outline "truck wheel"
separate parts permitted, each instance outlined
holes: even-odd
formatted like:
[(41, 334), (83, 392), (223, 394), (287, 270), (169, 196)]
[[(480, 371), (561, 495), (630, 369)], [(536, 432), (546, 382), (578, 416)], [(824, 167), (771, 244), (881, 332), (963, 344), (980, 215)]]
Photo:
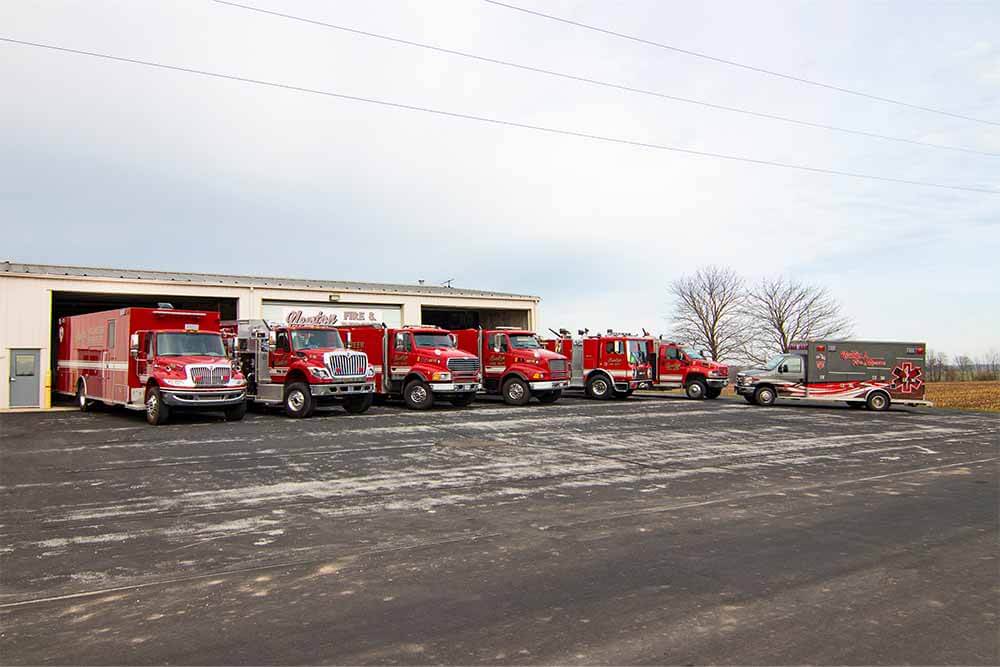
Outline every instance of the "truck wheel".
[(286, 386), (283, 404), (284, 411), (287, 416), (291, 418), (302, 418), (310, 416), (314, 412), (315, 406), (308, 383), (297, 382)]
[(604, 400), (610, 398), (613, 391), (613, 386), (610, 380), (603, 374), (592, 375), (587, 381), (586, 386), (586, 392), (589, 398)]
[(773, 388), (766, 386), (757, 388), (753, 396), (754, 402), (758, 405), (766, 407), (772, 406), (776, 400), (776, 394)]
[(476, 396), (474, 392), (465, 393), (452, 395), (449, 399), (454, 406), (461, 407), (467, 407), (475, 400)]
[(531, 397), (530, 389), (526, 382), (517, 377), (511, 377), (503, 384), (502, 391), (502, 395), (504, 402), (510, 405), (522, 406), (527, 404)]
[(707, 385), (703, 380), (697, 379), (690, 382), (685, 386), (685, 392), (688, 398), (698, 400), (705, 398), (707, 391)]
[(83, 380), (79, 380), (77, 385), (76, 400), (79, 408), (82, 412), (86, 412), (90, 410), (93, 404), (87, 399), (86, 395), (85, 384)]
[(543, 404), (552, 404), (559, 400), (562, 394), (562, 390), (558, 388), (557, 390), (549, 391), (538, 394), (538, 400)]
[(226, 421), (241, 421), (244, 417), (248, 408), (246, 400), (237, 404), (226, 408), (224, 412)]
[(407, 406), (413, 409), (421, 410), (431, 408), (434, 402), (433, 394), (429, 386), (421, 380), (415, 379), (408, 383), (405, 387), (403, 393), (403, 397)]
[(168, 421), (170, 414), (170, 407), (163, 402), (162, 395), (158, 387), (152, 386), (147, 391), (145, 404), (146, 406), (146, 419), (149, 424), (154, 425), (162, 425)]
[(866, 404), (868, 410), (879, 412), (888, 410), (890, 406), (890, 399), (888, 395), (881, 391), (877, 391), (872, 393), (867, 397)]
[(720, 396), (722, 392), (722, 388), (712, 387), (708, 387), (704, 396), (708, 399), (716, 399)]
[(374, 401), (374, 395), (370, 393), (347, 397), (342, 404), (346, 412), (350, 414), (363, 414), (371, 407)]

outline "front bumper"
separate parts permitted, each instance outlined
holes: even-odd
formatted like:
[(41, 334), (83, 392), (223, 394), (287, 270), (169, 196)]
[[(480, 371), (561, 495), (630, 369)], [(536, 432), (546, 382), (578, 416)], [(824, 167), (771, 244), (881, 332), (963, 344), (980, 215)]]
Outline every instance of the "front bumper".
[(373, 393), (375, 389), (374, 382), (350, 382), (348, 383), (312, 384), (310, 386), (312, 395), (317, 398), (355, 394)]
[(728, 383), (728, 378), (717, 378), (709, 377), (705, 380), (707, 385), (711, 387), (724, 388)]
[(190, 407), (205, 408), (226, 407), (242, 403), (245, 399), (245, 389), (216, 389), (212, 390), (174, 389), (167, 389), (161, 388), (161, 395), (164, 403), (174, 407)]
[(529, 382), (529, 386), (532, 391), (539, 391), (556, 390), (568, 387), (570, 383), (569, 380), (556, 380), (552, 381), (537, 381)]
[(756, 385), (744, 384), (739, 384), (734, 387), (737, 394), (742, 395), (749, 395), (753, 394), (754, 390), (756, 389)]
[(430, 383), (429, 385), (433, 393), (461, 393), (478, 392), (481, 388), (481, 383), (475, 382), (442, 383)]

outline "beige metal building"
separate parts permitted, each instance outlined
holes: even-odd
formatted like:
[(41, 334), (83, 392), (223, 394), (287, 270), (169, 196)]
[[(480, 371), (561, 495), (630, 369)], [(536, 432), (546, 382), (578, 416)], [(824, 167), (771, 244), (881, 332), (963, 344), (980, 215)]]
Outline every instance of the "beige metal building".
[(131, 306), (152, 306), (168, 302), (176, 308), (218, 310), (224, 319), (257, 318), (280, 321), (318, 315), (335, 316), (338, 322), (379, 322), (391, 326), (414, 324), (432, 324), (449, 328), (508, 326), (536, 327), (539, 297), (496, 292), (420, 285), (370, 283), (63, 266), (0, 262), (0, 409), (15, 407), (43, 407), (49, 404), (59, 317)]

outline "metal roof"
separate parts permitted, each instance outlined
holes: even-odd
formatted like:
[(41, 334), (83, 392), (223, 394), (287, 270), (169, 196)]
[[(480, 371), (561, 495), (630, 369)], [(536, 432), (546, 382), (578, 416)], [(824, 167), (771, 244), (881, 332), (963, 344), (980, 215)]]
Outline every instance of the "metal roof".
[(367, 292), (446, 296), (488, 297), (522, 300), (539, 300), (537, 296), (483, 290), (408, 284), (374, 283), (309, 279), (198, 273), (189, 273), (147, 270), (18, 263), (4, 260), (0, 265), (0, 274), (8, 274), (71, 277), (104, 278), (163, 283), (178, 283), (246, 287), (263, 287), (297, 289), (309, 289), (348, 293), (352, 292), (363, 293)]

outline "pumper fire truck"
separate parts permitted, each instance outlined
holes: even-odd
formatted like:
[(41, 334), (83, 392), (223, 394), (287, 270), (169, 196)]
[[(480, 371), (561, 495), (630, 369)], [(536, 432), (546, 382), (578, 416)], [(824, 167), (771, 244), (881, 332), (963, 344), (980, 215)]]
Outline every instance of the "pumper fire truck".
[(248, 380), (247, 396), (250, 401), (266, 405), (282, 405), (286, 415), (293, 418), (309, 417), (313, 414), (317, 406), (340, 403), (349, 414), (362, 414), (372, 405), (374, 388), (374, 372), (365, 353), (352, 350), (345, 345), (338, 327), (322, 325), (274, 325), (263, 320), (242, 320), (223, 323), (222, 330), (234, 359)]
[(609, 330), (605, 334), (590, 335), (588, 330), (578, 330), (579, 338), (574, 339), (568, 330), (562, 329), (556, 333), (560, 338), (544, 340), (547, 348), (571, 359), (571, 376), (569, 389), (583, 389), (588, 397), (598, 399), (623, 399), (629, 397), (637, 388), (652, 386), (655, 364), (655, 340), (648, 336), (636, 336), (624, 333), (616, 333)]
[(534, 332), (515, 327), (499, 327), (495, 329), (467, 329), (454, 331), (458, 348), (478, 356), (483, 370), (483, 386), (487, 393), (501, 395), (505, 403), (512, 405), (526, 405), (533, 396), (543, 403), (553, 403), (561, 397), (562, 390), (569, 386), (569, 360), (563, 355), (546, 349)]
[(352, 348), (366, 353), (374, 369), (375, 393), (380, 396), (402, 398), (409, 408), (426, 409), (432, 406), (437, 396), (447, 397), (454, 406), (470, 405), (481, 388), (481, 365), (478, 357), (457, 348), (455, 336), (445, 329), (431, 326), (407, 326), (400, 328), (389, 328), (379, 325), (339, 326), (341, 331), (349, 332)]
[(888, 410), (892, 402), (907, 405), (933, 405), (924, 399), (925, 389), (924, 373), (926, 345), (922, 343), (828, 340), (790, 343), (789, 352), (776, 355), (761, 368), (742, 371), (737, 376), (736, 391), (752, 404), (770, 407), (778, 398), (803, 400), (844, 401), (851, 407), (880, 411)]
[(656, 358), (657, 374), (654, 387), (666, 389), (683, 388), (690, 399), (717, 399), (728, 382), (729, 371), (727, 366), (707, 358), (705, 353), (677, 343), (656, 340)]
[(60, 318), (58, 322), (57, 391), (62, 394), (74, 395), (81, 410), (87, 410), (95, 401), (145, 411), (147, 422), (156, 426), (167, 421), (173, 409), (223, 410), (227, 420), (241, 420), (246, 411), (244, 378), (228, 359), (219, 330), (219, 313), (175, 310), (165, 303), (161, 308), (127, 308)]

